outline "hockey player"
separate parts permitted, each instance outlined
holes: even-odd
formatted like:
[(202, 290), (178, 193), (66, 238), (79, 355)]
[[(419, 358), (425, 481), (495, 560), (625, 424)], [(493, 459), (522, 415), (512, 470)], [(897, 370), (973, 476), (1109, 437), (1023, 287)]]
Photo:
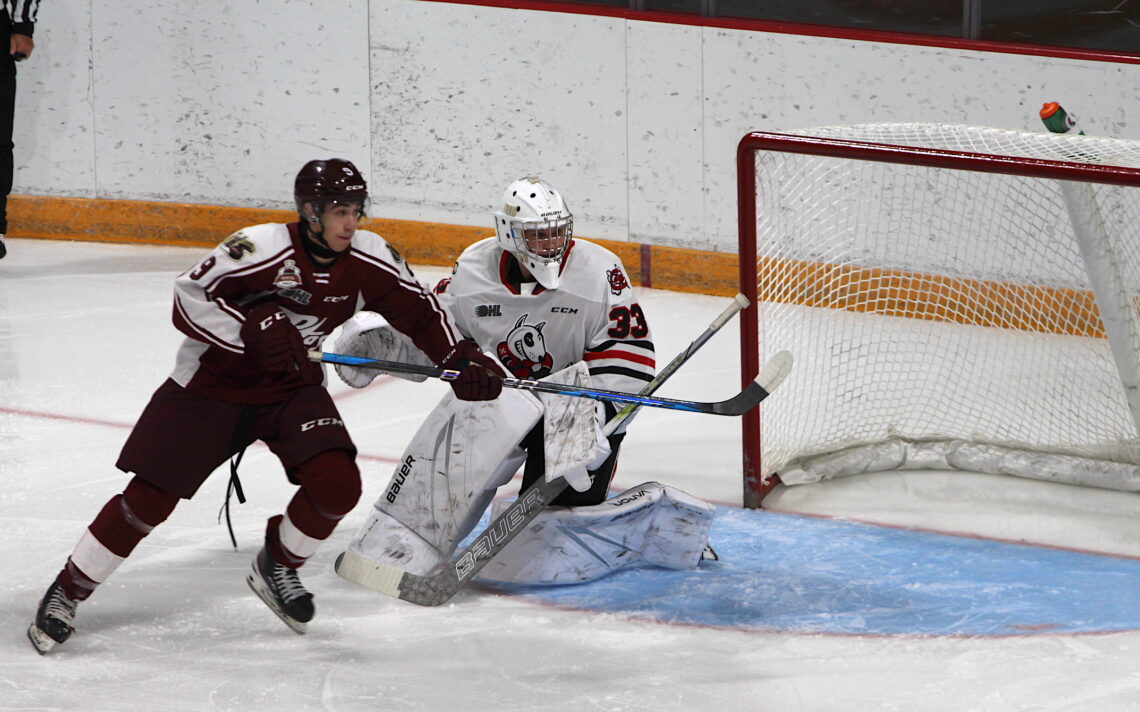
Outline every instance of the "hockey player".
[(294, 190), (299, 222), (257, 225), (237, 231), (174, 281), (173, 323), (185, 335), (171, 377), (156, 390), (123, 448), (116, 466), (134, 477), (98, 513), (42, 599), (27, 635), (41, 654), (70, 638), (76, 609), (173, 510), (180, 499), (190, 499), (213, 470), (255, 440), (262, 440), (280, 461), (290, 482), (300, 487), (283, 512), (268, 520), (264, 545), (253, 561), (246, 583), (292, 630), (303, 634), (314, 613), (312, 595), (303, 586), (296, 572), (357, 502), (361, 487), (355, 447), (325, 387), (323, 367), (307, 359), (307, 350), (319, 348), (324, 338), (362, 306), (382, 315), (435, 363), (462, 371), (452, 385), (457, 399), (494, 400), (502, 388), (497, 364), (459, 336), (435, 297), (418, 282), (400, 255), (377, 234), (359, 228), (369, 200), (366, 183), (351, 161), (332, 159), (307, 162), (296, 177)]
[[(493, 403), (465, 405), (446, 395), (415, 435), (370, 516), (338, 563), (338, 574), (361, 582), (371, 560), (422, 575), (437, 571), (476, 524), (495, 492), (523, 465), (523, 490), (540, 477), (565, 476), (571, 486), (482, 571), (482, 579), (518, 583), (569, 583), (590, 580), (639, 561), (683, 569), (694, 568), (705, 553), (713, 507), (673, 488), (650, 482), (606, 500), (625, 429), (602, 438), (601, 425), (617, 411), (615, 405), (508, 389)], [(512, 377), (531, 379), (551, 379), (628, 392), (639, 392), (655, 375), (654, 347), (650, 327), (617, 255), (599, 245), (572, 238), (573, 218), (561, 194), (546, 182), (532, 176), (511, 183), (495, 216), (496, 236), (474, 243), (461, 254), (450, 275), (434, 288), (461, 333), (495, 356)], [(335, 346), (340, 353), (392, 361), (423, 361), (416, 348), (377, 315), (361, 312), (346, 325)], [(584, 406), (588, 419), (585, 456), (566, 453), (581, 436), (572, 419)], [(351, 386), (364, 387), (377, 372), (337, 365), (338, 374)]]

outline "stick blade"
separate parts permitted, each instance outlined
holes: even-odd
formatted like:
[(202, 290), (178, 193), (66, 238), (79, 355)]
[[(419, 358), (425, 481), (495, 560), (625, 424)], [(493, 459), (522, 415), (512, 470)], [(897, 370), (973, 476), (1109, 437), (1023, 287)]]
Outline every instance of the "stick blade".
[(754, 382), (759, 384), (769, 395), (775, 390), (789, 374), (793, 365), (793, 358), (790, 352), (785, 350), (774, 354), (764, 365)]
[(740, 416), (747, 412), (757, 405), (775, 390), (791, 371), (793, 359), (789, 351), (781, 351), (770, 358), (765, 364), (756, 378), (745, 387), (739, 394), (728, 400), (712, 404), (708, 411), (719, 415)]
[(337, 557), (334, 567), (335, 572), (343, 578), (365, 587), (393, 597), (423, 606), (438, 606), (450, 600), (462, 585), (449, 566), (438, 574), (427, 576), (418, 575), (369, 559), (347, 549)]
[(347, 549), (337, 557), (334, 567), (335, 572), (343, 578), (363, 586), (394, 597), (400, 597), (401, 584), (405, 574), (402, 570), (373, 561)]

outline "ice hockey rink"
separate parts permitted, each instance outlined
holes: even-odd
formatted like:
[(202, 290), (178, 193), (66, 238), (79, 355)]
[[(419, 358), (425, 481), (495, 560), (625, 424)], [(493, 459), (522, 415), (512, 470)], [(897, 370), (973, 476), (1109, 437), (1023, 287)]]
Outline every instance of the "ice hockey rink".
[[(442, 607), (425, 609), (340, 580), (331, 565), (386, 482), (404, 444), (447, 385), (383, 378), (356, 392), (331, 376), (330, 385), (360, 452), (365, 492), (360, 504), (301, 573), (318, 612), (305, 637), (293, 634), (247, 588), (243, 577), (261, 542), (265, 518), (279, 512), (293, 492), (265, 447), (251, 446), (240, 468), (248, 503), (233, 506), (236, 553), (218, 516), (227, 484), (224, 470), (151, 535), (79, 611), (74, 638), (45, 657), (36, 654), (24, 634), (37, 602), (90, 520), (126, 478), (112, 465), (135, 417), (171, 370), (179, 335), (170, 323), (172, 278), (196, 260), (201, 249), (11, 239), (0, 272), (0, 569), (0, 709), (112, 711), (389, 710), (683, 710), (1005, 712), (1140, 711), (1140, 495), (995, 476), (939, 472), (881, 474), (777, 490), (765, 511), (742, 511), (738, 420), (646, 408), (629, 429), (615, 483), (618, 490), (656, 479), (719, 505), (711, 540), (722, 558), (691, 573), (633, 569), (588, 585), (536, 590), (497, 590), (474, 584)], [(700, 333), (728, 302), (724, 298), (641, 289), (662, 365)], [(658, 393), (673, 398), (720, 400), (739, 390), (736, 324), (717, 336)], [(446, 270), (420, 267), (420, 278), (432, 282)]]

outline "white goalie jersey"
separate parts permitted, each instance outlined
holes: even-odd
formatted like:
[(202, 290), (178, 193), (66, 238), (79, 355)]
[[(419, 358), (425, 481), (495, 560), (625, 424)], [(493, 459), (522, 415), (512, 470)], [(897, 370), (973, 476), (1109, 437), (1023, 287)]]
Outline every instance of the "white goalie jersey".
[(537, 380), (581, 360), (587, 365), (594, 387), (629, 392), (638, 392), (655, 376), (655, 357), (651, 331), (621, 262), (613, 252), (593, 243), (578, 240), (572, 241), (562, 259), (559, 287), (550, 291), (537, 282), (523, 282), (512, 258), (492, 237), (473, 244), (460, 255), (451, 277), (441, 280), (434, 290), (447, 310), (461, 334), (477, 342), (483, 350), (494, 354), (512, 376)]

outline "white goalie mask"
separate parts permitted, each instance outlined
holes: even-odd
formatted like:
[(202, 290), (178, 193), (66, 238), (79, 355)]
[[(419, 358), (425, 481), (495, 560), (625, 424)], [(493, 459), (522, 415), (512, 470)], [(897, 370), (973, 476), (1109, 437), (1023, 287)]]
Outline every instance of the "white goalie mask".
[(509, 185), (504, 193), (502, 210), (495, 212), (496, 233), (500, 246), (514, 255), (531, 273), (544, 288), (553, 289), (558, 287), (561, 262), (572, 237), (573, 217), (560, 193), (547, 183), (536, 177), (528, 177), (516, 181)]

